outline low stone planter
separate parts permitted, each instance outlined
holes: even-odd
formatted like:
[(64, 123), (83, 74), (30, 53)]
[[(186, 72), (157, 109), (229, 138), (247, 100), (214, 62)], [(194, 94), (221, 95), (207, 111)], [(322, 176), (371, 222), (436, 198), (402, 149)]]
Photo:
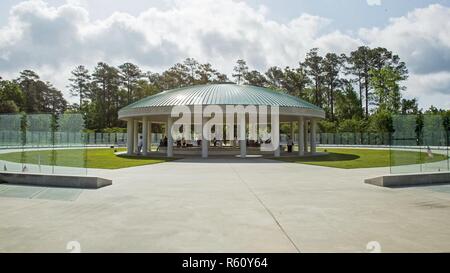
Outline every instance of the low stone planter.
[(19, 185), (32, 185), (37, 186), (60, 187), (74, 188), (89, 189), (96, 189), (107, 186), (112, 185), (112, 180), (107, 179), (98, 177), (88, 176), (63, 175), (43, 174), (23, 173), (5, 172), (0, 172), (0, 182)]
[(450, 172), (436, 172), (432, 173), (424, 173), (402, 174), (388, 175), (371, 178), (365, 180), (365, 183), (383, 187), (396, 187), (417, 186), (424, 185), (441, 184), (450, 183)]

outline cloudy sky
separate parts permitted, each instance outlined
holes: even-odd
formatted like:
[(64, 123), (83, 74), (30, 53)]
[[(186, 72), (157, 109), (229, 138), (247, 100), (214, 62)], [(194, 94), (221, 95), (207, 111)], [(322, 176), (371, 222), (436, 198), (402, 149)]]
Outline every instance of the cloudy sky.
[(410, 70), (410, 79), (405, 83), (408, 89), (404, 96), (419, 98), (420, 106), (426, 108), (432, 105), (450, 109), (450, 0), (433, 1), (421, 0), (243, 0), (79, 0), (33, 0), (29, 1), (1, 0), (0, 5), (0, 75), (5, 78), (15, 78), (22, 69), (32, 69), (38, 72), (44, 80), (49, 80), (65, 92), (70, 71), (75, 65), (83, 64), (91, 68), (100, 60), (116, 65), (126, 62), (133, 62), (146, 69), (158, 72), (188, 57), (193, 57), (202, 62), (209, 62), (224, 73), (230, 73), (235, 61), (239, 58), (245, 59), (251, 68), (263, 70), (272, 65), (285, 66), (296, 66), (310, 48), (317, 47), (323, 52), (331, 51), (347, 53), (360, 45), (383, 46), (397, 53), (407, 64)]

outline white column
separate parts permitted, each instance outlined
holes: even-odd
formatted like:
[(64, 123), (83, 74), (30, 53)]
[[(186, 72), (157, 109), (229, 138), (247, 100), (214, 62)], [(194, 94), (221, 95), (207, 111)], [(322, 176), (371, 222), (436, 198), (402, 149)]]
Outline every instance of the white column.
[(151, 140), (152, 134), (152, 122), (150, 121), (146, 122), (148, 123), (148, 134), (147, 138), (148, 140), (148, 148), (147, 153), (150, 152), (151, 152), (152, 138)]
[(201, 138), (201, 142), (202, 158), (207, 158), (208, 156), (209, 143), (208, 139), (210, 136), (210, 132), (208, 132), (208, 135), (205, 135), (204, 132), (204, 127), (208, 119), (204, 117), (202, 119), (202, 124), (201, 128), (202, 128)]
[(275, 146), (274, 156), (276, 157), (280, 157), (281, 153), (280, 146), (281, 142), (280, 144), (280, 125), (279, 123), (278, 128), (271, 128), (271, 130), (274, 130), (275, 129), (279, 131), (274, 134), (277, 138), (278, 136), (278, 144), (276, 148)]
[(291, 131), (290, 133), (290, 137), (292, 141), (292, 152), (293, 152), (295, 144), (295, 137), (294, 122), (290, 122), (290, 127)]
[(298, 121), (298, 152), (299, 156), (303, 156), (304, 154), (304, 145), (305, 147), (304, 138), (304, 118), (302, 117), (300, 117)]
[(148, 155), (148, 119), (145, 115), (142, 120), (143, 127), (142, 129), (143, 145), (142, 149), (143, 151), (143, 155), (146, 156)]
[(132, 119), (128, 119), (127, 122), (127, 155), (131, 155), (133, 154), (134, 140), (133, 142), (134, 128), (134, 120)]
[(290, 127), (291, 131), (290, 136), (292, 140), (293, 142), (295, 138), (294, 135), (295, 137), (294, 122), (290, 122)]
[(136, 153), (137, 152), (138, 138), (138, 127), (139, 129), (138, 124), (139, 126), (138, 120), (134, 120), (133, 135), (133, 153)]
[(304, 153), (307, 153), (308, 151), (308, 141), (309, 143), (308, 138), (308, 120), (304, 120), (304, 148), (303, 146)]
[(310, 138), (311, 152), (312, 154), (316, 153), (316, 120), (312, 119), (311, 120)]
[(167, 132), (167, 140), (168, 138), (167, 145), (167, 157), (172, 157), (173, 155), (173, 139), (172, 132), (173, 118), (169, 115), (167, 122), (166, 130)]
[(219, 142), (219, 147), (222, 148), (225, 140), (225, 133), (224, 131), (226, 126), (226, 122), (223, 122), (222, 133), (222, 138)]
[(164, 136), (167, 137), (168, 133), (167, 127), (167, 123), (165, 123), (165, 125)]
[(239, 127), (239, 140), (240, 152), (240, 156), (241, 158), (245, 158), (247, 154), (246, 132), (246, 127), (245, 116), (244, 114), (243, 117), (240, 118)]

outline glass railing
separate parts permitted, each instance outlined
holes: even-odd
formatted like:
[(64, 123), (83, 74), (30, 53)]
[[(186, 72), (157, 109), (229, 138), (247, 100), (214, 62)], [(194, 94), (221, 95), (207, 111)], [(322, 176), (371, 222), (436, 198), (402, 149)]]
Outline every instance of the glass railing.
[(362, 133), (356, 132), (358, 133), (348, 132), (343, 132), (341, 133), (321, 133), (317, 134), (316, 138), (318, 144), (325, 145), (384, 145), (388, 146), (390, 142), (389, 137), (390, 139), (390, 133)]
[(450, 132), (444, 126), (444, 121), (442, 116), (438, 115), (397, 115), (393, 117), (393, 127), (394, 131), (390, 133), (347, 132), (333, 133), (319, 133), (316, 137), (317, 143), (323, 146), (365, 146), (384, 149), (389, 149), (390, 172), (394, 174), (401, 173), (436, 172), (450, 171), (450, 161), (449, 157), (450, 151)]
[(85, 138), (83, 117), (79, 114), (66, 114), (55, 116), (51, 114), (16, 114), (12, 115), (0, 115), (0, 164), (3, 171), (12, 172), (22, 172), (46, 174), (58, 174), (87, 175), (86, 139)]
[(434, 172), (450, 171), (449, 152), (449, 132), (445, 130), (443, 119), (440, 115), (425, 115), (421, 117), (414, 115), (399, 115), (393, 117), (393, 122), (394, 132), (392, 133), (390, 149), (390, 170), (392, 174), (405, 173), (411, 173)]

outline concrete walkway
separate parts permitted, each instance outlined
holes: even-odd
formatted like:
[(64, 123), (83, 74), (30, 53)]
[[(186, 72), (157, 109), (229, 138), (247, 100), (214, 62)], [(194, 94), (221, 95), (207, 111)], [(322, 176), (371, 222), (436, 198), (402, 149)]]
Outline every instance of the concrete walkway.
[(272, 161), (265, 159), (211, 158), (207, 160), (193, 158), (178, 161), (118, 170), (93, 170), (88, 173), (113, 179), (113, 185), (99, 190), (84, 190), (75, 201), (65, 201), (0, 197), (0, 252), (28, 251), (65, 252), (68, 241), (79, 241), (83, 252), (293, 252), (366, 252), (366, 244), (371, 241), (379, 242), (383, 252), (405, 251), (450, 252), (450, 185), (415, 188), (391, 189), (376, 187), (362, 183), (365, 178), (388, 173), (388, 168), (346, 170)]

